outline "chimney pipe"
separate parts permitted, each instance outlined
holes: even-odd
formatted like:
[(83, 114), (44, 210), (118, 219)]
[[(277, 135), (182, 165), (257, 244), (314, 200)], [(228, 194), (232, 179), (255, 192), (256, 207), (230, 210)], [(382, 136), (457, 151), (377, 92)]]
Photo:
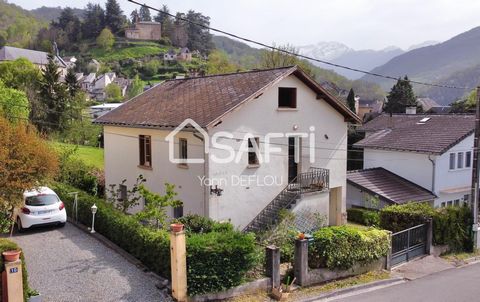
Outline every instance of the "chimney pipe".
[(416, 113), (416, 107), (412, 107), (414, 106), (410, 107), (406, 107), (406, 109), (405, 113), (411, 115), (415, 115)]

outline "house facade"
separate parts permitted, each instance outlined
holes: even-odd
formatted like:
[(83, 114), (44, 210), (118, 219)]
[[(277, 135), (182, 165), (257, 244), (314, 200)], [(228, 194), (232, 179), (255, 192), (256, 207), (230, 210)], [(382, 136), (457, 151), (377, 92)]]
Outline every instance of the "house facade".
[(432, 192), (436, 197), (432, 203), (436, 207), (458, 205), (469, 201), (471, 190), (471, 178), (472, 174), (474, 119), (474, 115), (457, 115), (453, 114), (439, 115), (435, 114), (417, 115), (402, 114), (390, 116), (382, 115), (364, 125), (363, 129), (367, 137), (354, 145), (364, 149), (364, 169), (381, 167), (398, 175)]
[[(341, 224), (345, 221), (347, 121), (359, 122), (358, 117), (316, 83), (297, 67), (275, 69), (165, 81), (94, 121), (104, 126), (105, 148), (105, 175), (107, 184), (119, 184), (125, 178), (130, 187), (141, 173), (147, 180), (147, 186), (155, 192), (162, 193), (166, 182), (174, 184), (179, 198), (184, 204), (182, 209), (171, 209), (169, 214), (174, 217), (190, 213), (199, 214), (220, 221), (229, 220), (239, 228), (252, 227), (252, 222), (263, 225), (259, 215), (266, 219), (277, 214), (277, 206), (269, 212), (264, 212), (279, 195), (286, 197), (295, 194), (295, 200), (288, 204), (291, 210), (298, 213), (309, 212), (323, 214), (329, 224)], [(293, 185), (304, 191), (290, 191)], [(186, 163), (187, 158), (197, 162)], [(305, 189), (308, 180), (310, 190)], [(142, 203), (134, 211), (142, 209)], [(315, 190), (311, 179), (315, 179)], [(179, 161), (171, 161), (172, 156)]]

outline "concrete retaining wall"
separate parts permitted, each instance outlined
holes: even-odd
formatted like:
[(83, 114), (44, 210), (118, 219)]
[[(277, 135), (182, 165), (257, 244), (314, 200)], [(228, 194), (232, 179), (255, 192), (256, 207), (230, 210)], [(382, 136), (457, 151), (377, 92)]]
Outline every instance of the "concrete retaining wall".
[(261, 291), (266, 292), (271, 290), (270, 286), (271, 282), (270, 278), (265, 278), (256, 280), (230, 289), (226, 291), (222, 292), (200, 295), (189, 297), (188, 302), (196, 302), (213, 301), (226, 299), (241, 295), (249, 294)]

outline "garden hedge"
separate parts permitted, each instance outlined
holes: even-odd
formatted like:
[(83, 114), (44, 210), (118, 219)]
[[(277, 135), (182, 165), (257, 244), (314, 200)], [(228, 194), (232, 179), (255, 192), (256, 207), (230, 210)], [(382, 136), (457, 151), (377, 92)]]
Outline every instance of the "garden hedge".
[(432, 219), (433, 225), (433, 245), (441, 245), (445, 244), (449, 246), (450, 251), (471, 251), (473, 247), (472, 231), (471, 230), (473, 222), (471, 212), (469, 206), (452, 206), (434, 209), (432, 206), (426, 203), (406, 203), (408, 204), (390, 206), (383, 208), (380, 212), (380, 227), (391, 231), (396, 232), (421, 224), (425, 223), (428, 219)]
[[(34, 292), (30, 289), (28, 282), (28, 274), (27, 272), (25, 258), (23, 252), (22, 252), (20, 256), (20, 258), (22, 261), (22, 269), (23, 287), (24, 301), (27, 301), (28, 297)], [(0, 238), (0, 255), (5, 251), (16, 250), (21, 250), (21, 249), (16, 243), (4, 238)], [(0, 271), (3, 271), (4, 263), (3, 257), (0, 256), (0, 266), (2, 268)], [(0, 285), (0, 299), (1, 301), (2, 293), (2, 289)]]
[[(194, 295), (221, 291), (239, 285), (244, 281), (246, 273), (255, 265), (255, 238), (250, 234), (246, 234), (233, 230), (233, 226), (228, 223), (220, 223), (194, 215), (190, 215), (184, 218), (187, 228), (187, 247), (188, 295)], [(150, 269), (162, 276), (170, 279), (170, 250), (169, 233), (164, 230), (154, 230), (140, 224), (134, 217), (121, 213), (103, 200), (92, 196), (82, 191), (68, 185), (57, 183), (51, 186), (65, 204), (69, 217), (72, 213), (73, 197), (69, 192), (79, 192), (78, 201), (78, 221), (85, 225), (90, 225), (92, 217), (90, 208), (95, 203), (98, 208), (95, 220), (95, 230), (106, 237), (138, 259)], [(200, 229), (204, 233), (194, 233)], [(208, 225), (208, 233), (205, 229)]]
[(367, 226), (379, 226), (380, 224), (380, 216), (378, 211), (364, 208), (356, 208), (355, 207), (347, 209), (347, 219), (352, 222)]
[(313, 242), (309, 249), (309, 267), (314, 268), (343, 269), (348, 269), (357, 264), (367, 264), (379, 259), (387, 255), (390, 245), (389, 235), (387, 231), (372, 228), (365, 230), (350, 226), (345, 225), (343, 226), (337, 226), (327, 227), (320, 229), (313, 234)]

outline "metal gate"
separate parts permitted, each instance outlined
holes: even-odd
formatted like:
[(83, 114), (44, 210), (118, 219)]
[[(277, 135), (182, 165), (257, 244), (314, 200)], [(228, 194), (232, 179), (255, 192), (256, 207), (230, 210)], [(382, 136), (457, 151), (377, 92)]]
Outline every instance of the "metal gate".
[(427, 253), (427, 232), (428, 228), (427, 224), (423, 224), (392, 234), (392, 248), (391, 265), (394, 266), (408, 261), (412, 259), (423, 255)]

